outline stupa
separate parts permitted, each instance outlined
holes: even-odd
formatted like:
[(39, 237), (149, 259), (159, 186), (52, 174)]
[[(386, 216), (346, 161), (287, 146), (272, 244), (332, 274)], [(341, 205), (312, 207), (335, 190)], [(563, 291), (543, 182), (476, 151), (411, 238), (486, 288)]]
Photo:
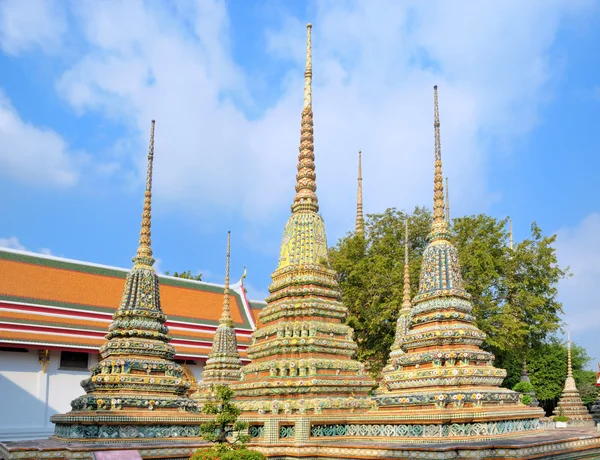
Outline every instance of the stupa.
[(567, 361), (567, 375), (562, 393), (553, 415), (563, 415), (569, 418), (569, 425), (582, 426), (593, 426), (594, 422), (592, 417), (585, 406), (582, 401), (574, 379), (572, 373), (571, 348), (570, 333), (568, 334)]
[(435, 160), (433, 222), (428, 238), (429, 242), (423, 254), (418, 293), (410, 303), (406, 270), (404, 298), (398, 321), (396, 338), (384, 374), (383, 382), (375, 397), (380, 413), (398, 413), (411, 418), (411, 423), (421, 424), (423, 430), (434, 438), (442, 433), (465, 438), (484, 434), (492, 436), (532, 430), (538, 427), (543, 410), (523, 405), (519, 393), (500, 387), (507, 371), (493, 367), (494, 356), (480, 347), (487, 336), (475, 326), (470, 295), (464, 289), (457, 251), (453, 244), (445, 211), (437, 87), (434, 86), (434, 118)]
[(367, 408), (373, 404), (368, 394), (375, 383), (364, 374), (364, 365), (353, 359), (358, 348), (353, 339), (353, 330), (343, 323), (348, 311), (341, 301), (341, 294), (335, 272), (329, 265), (325, 230), (322, 217), (318, 213), (319, 207), (316, 193), (313, 128), (312, 93), (311, 24), (308, 29), (305, 79), (300, 144), (296, 180), (296, 193), (291, 209), (292, 214), (285, 226), (278, 267), (273, 273), (266, 306), (259, 315), (261, 326), (253, 334), (248, 353), (253, 362), (242, 368), (242, 382), (232, 386), (236, 392), (236, 401), (245, 415), (312, 414), (341, 412)]
[(357, 180), (358, 184), (357, 189), (357, 203), (356, 220), (355, 231), (356, 235), (364, 236), (364, 222), (363, 205), (362, 176), (362, 153), (360, 150), (358, 153), (358, 176)]
[(223, 308), (218, 327), (213, 340), (212, 348), (202, 374), (202, 380), (198, 385), (198, 390), (191, 397), (203, 404), (210, 396), (212, 390), (215, 385), (228, 385), (240, 380), (242, 364), (240, 358), (237, 346), (237, 341), (230, 312), (230, 288), (229, 284), (230, 278), (230, 232), (228, 232), (226, 261), (226, 272), (225, 276)]
[[(521, 374), (520, 381), (521, 382), (527, 383), (531, 385), (531, 383), (527, 370), (527, 364), (526, 359), (523, 359), (522, 370)], [(532, 385), (532, 387), (531, 391), (527, 393), (531, 398), (531, 402), (529, 404), (530, 406), (535, 407), (539, 406), (539, 402), (536, 396), (535, 391)]]
[(387, 365), (384, 367), (383, 372), (384, 379), (389, 375), (393, 375), (399, 365), (399, 360), (406, 354), (402, 347), (402, 341), (409, 331), (412, 319), (411, 286), (410, 281), (409, 265), (408, 219), (405, 222), (405, 240), (404, 244), (405, 248), (404, 274), (403, 285), (403, 301), (398, 315), (395, 339), (392, 345)]
[(176, 351), (169, 343), (168, 329), (165, 325), (166, 317), (161, 308), (158, 277), (153, 267), (155, 261), (151, 247), (151, 209), (152, 171), (154, 152), (154, 122), (152, 120), (145, 195), (139, 244), (133, 267), (127, 276), (120, 305), (114, 315), (106, 337), (107, 341), (100, 349), (100, 361), (91, 368), (91, 376), (81, 382), (86, 394), (71, 401), (72, 410), (65, 414), (55, 415), (50, 419), (55, 425), (54, 439), (68, 441), (91, 442), (150, 440), (157, 441), (200, 438), (196, 402), (185, 395), (191, 383), (184, 376), (184, 368), (173, 361)]

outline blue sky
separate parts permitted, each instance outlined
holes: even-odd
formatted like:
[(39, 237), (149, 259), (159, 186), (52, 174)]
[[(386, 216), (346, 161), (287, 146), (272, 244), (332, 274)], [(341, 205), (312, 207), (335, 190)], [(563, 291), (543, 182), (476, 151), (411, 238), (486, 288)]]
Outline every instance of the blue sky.
[(237, 278), (246, 264), (250, 297), (264, 298), (277, 259), (281, 233), (292, 201), (302, 99), (305, 23), (313, 22), (314, 111), (318, 193), (331, 245), (354, 225), (357, 150), (362, 149), (366, 213), (430, 204), (432, 183), (432, 85), (439, 84), (444, 168), (449, 180), (453, 216), (483, 212), (513, 218), (516, 240), (526, 237), (533, 220), (547, 233), (557, 232), (560, 263), (571, 266), (573, 276), (561, 284), (561, 295), (574, 340), (588, 347), (590, 355), (600, 358), (594, 335), (600, 326), (595, 286), (600, 275), (600, 196), (597, 121), (600, 117), (600, 56), (599, 7), (594, 1), (469, 2), (363, 1), (204, 0), (184, 2), (2, 0), (0, 6), (0, 245), (128, 268), (137, 245), (150, 119), (157, 119), (153, 219), (153, 245), (160, 269), (202, 271), (206, 281), (223, 282), (226, 230), (232, 230), (232, 277)]

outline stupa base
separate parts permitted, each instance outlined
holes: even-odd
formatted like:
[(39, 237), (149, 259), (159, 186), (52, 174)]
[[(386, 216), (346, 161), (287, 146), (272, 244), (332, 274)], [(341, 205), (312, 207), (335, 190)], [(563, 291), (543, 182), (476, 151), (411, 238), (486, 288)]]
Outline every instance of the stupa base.
[(351, 439), (342, 441), (322, 440), (303, 443), (294, 443), (293, 440), (276, 444), (253, 443), (249, 447), (262, 453), (269, 458), (280, 460), (304, 459), (309, 460), (368, 459), (418, 459), (422, 458), (443, 459), (458, 459), (469, 458), (481, 460), (490, 459), (500, 460), (515, 459), (542, 459), (566, 460), (599, 458), (600, 452), (600, 435), (594, 430), (567, 429), (563, 430), (548, 430), (522, 436), (482, 441), (472, 441), (456, 444), (452, 438), (438, 444), (409, 444), (375, 440)]
[(251, 416), (245, 413), (242, 419), (249, 423), (248, 432), (252, 441), (272, 444), (292, 442), (299, 443), (329, 441), (361, 440), (400, 443), (431, 443), (466, 442), (490, 440), (539, 432), (541, 427), (539, 417), (516, 413), (509, 409), (503, 412), (482, 410), (478, 412), (466, 411), (409, 411), (405, 414), (401, 412), (366, 411), (353, 413), (301, 414), (272, 414)]
[(211, 417), (202, 414), (172, 413), (154, 413), (147, 411), (145, 412), (111, 413), (70, 413), (52, 416), (51, 420), (55, 425), (55, 433), (50, 439), (61, 442), (96, 443), (150, 442), (201, 441), (200, 424), (206, 421)]

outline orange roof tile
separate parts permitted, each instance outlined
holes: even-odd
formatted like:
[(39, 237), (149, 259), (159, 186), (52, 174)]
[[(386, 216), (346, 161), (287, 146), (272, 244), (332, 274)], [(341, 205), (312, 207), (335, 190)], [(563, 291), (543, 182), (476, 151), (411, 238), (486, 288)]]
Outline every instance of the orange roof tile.
[[(44, 333), (37, 337), (38, 342), (53, 343), (57, 346), (79, 346), (95, 348), (102, 344), (113, 313), (119, 304), (127, 271), (122, 269), (107, 267), (17, 251), (0, 249), (0, 342), (17, 343), (21, 335), (23, 344), (27, 344), (27, 337), (34, 339), (37, 333), (11, 331), (11, 324), (18, 328), (26, 326), (51, 328), (52, 332)], [(179, 352), (189, 355), (204, 355), (208, 353), (221, 311), (223, 301), (222, 286), (195, 281), (159, 276), (161, 284), (161, 301), (174, 344)], [(241, 353), (245, 355), (245, 349), (249, 342), (249, 337), (256, 323), (255, 305), (259, 308), (264, 305), (259, 302), (248, 302), (239, 292), (233, 291), (231, 299), (231, 314), (235, 324)], [(179, 340), (192, 341), (179, 344)], [(66, 335), (57, 334), (62, 329)]]

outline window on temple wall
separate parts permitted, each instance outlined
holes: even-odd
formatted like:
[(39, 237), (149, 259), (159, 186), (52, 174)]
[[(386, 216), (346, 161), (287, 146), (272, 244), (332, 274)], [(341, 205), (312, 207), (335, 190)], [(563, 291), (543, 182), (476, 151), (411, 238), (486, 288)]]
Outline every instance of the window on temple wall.
[(89, 353), (81, 352), (61, 351), (60, 364), (59, 370), (88, 370), (89, 357)]
[(26, 353), (29, 351), (25, 348), (16, 348), (10, 347), (0, 346), (0, 351), (9, 352), (13, 352)]
[(177, 359), (173, 360), (178, 364), (183, 365), (195, 365), (196, 363), (196, 361), (195, 360), (183, 359)]

